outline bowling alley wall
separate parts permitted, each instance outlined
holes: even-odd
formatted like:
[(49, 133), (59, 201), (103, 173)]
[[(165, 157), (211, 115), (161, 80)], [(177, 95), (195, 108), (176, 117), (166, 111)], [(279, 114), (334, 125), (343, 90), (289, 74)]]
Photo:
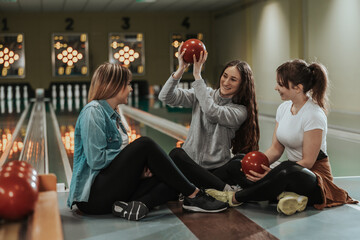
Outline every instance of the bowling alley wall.
[(235, 58), (241, 58), (249, 62), (254, 72), (256, 85), (257, 99), (261, 103), (278, 105), (281, 101), (279, 95), (274, 89), (276, 81), (276, 75), (275, 71), (278, 66), (289, 59), (300, 58), (310, 62), (315, 61), (321, 62), (327, 67), (331, 84), (330, 89), (331, 111), (360, 115), (360, 83), (359, 79), (360, 73), (360, 0), (271, 0), (261, 1), (247, 1), (247, 4), (242, 4), (227, 11), (214, 14), (214, 22), (212, 27), (216, 33), (212, 41), (213, 47), (217, 49), (216, 64), (218, 73), (221, 68), (221, 64)]
[[(143, 41), (144, 65), (141, 74), (134, 74), (133, 79), (147, 82), (152, 85), (162, 85), (167, 79), (172, 71), (171, 66), (171, 35), (177, 33), (185, 35), (201, 33), (204, 42), (211, 53), (211, 13), (205, 13), (107, 13), (26, 13), (22, 14), (16, 13), (4, 13), (0, 13), (0, 22), (5, 18), (7, 30), (4, 31), (4, 23), (0, 28), (0, 34), (23, 33), (24, 39), (26, 69), (24, 78), (0, 79), (0, 83), (29, 83), (32, 88), (42, 88), (49, 89), (52, 83), (89, 82), (94, 71), (99, 65), (109, 60), (109, 34), (114, 33), (140, 35)], [(85, 36), (88, 46), (88, 70), (87, 74), (75, 76), (65, 74), (54, 76), (52, 62), (54, 39), (57, 36), (69, 34), (83, 34), (88, 34)], [(211, 81), (213, 77), (207, 71), (203, 74)], [(207, 63), (208, 68), (212, 70), (212, 58)], [(187, 74), (184, 78), (192, 78), (191, 74)]]
[[(330, 92), (331, 110), (360, 115), (360, 80), (360, 47), (360, 0), (244, 0), (233, 6), (213, 12), (154, 12), (134, 13), (130, 12), (108, 13), (5, 13), (0, 11), (0, 33), (24, 33), (26, 60), (26, 77), (22, 79), (0, 79), (0, 82), (27, 82), (34, 88), (42, 87), (48, 89), (53, 82), (89, 81), (92, 73), (98, 65), (108, 60), (108, 33), (144, 33), (145, 71), (142, 76), (134, 76), (134, 80), (145, 80), (151, 85), (162, 85), (171, 73), (171, 44), (170, 37), (172, 33), (191, 34), (201, 33), (209, 54), (203, 75), (209, 83), (215, 86), (222, 68), (226, 62), (235, 59), (246, 60), (252, 68), (255, 76), (257, 99), (261, 103), (277, 105), (282, 101), (274, 90), (276, 79), (275, 69), (281, 64), (289, 59), (300, 58), (309, 62), (316, 61), (323, 63), (328, 69), (331, 83)], [(89, 50), (89, 72), (88, 76), (62, 78), (53, 76), (51, 62), (51, 37), (53, 33), (87, 33)], [(68, 19), (72, 20), (72, 30), (65, 30), (69, 23)], [(129, 26), (125, 29), (124, 17), (129, 19)], [(4, 31), (3, 22), (6, 18), (8, 30)], [(190, 80), (191, 73), (183, 77)], [(187, 18), (189, 25), (184, 24)]]

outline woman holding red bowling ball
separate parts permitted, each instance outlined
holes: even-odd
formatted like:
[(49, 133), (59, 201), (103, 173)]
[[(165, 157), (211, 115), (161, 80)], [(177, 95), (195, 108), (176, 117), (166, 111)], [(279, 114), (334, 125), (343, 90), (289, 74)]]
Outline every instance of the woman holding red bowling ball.
[(141, 137), (130, 143), (124, 123), (124, 119), (119, 113), (119, 104), (126, 104), (129, 94), (132, 90), (131, 83), (132, 75), (129, 69), (118, 64), (104, 63), (97, 68), (92, 78), (88, 96), (89, 103), (80, 112), (75, 128), (75, 145), (73, 174), (70, 186), (70, 190), (67, 204), (71, 208), (75, 204), (81, 212), (88, 214), (105, 214), (112, 213), (116, 216), (131, 220), (139, 220), (145, 217), (150, 209), (177, 197), (177, 193), (181, 193), (185, 196), (183, 208), (193, 212), (219, 212), (225, 210), (228, 205), (209, 196), (186, 179), (166, 153), (151, 139), (147, 137)]
[(232, 202), (237, 203), (251, 201), (278, 200), (277, 211), (290, 215), (304, 210), (308, 204), (318, 209), (341, 205), (347, 203), (355, 203), (344, 190), (339, 188), (334, 184), (326, 148), (327, 122), (327, 96), (326, 92), (328, 84), (327, 70), (322, 64), (316, 63), (309, 64), (302, 60), (293, 60), (284, 63), (277, 68), (277, 83), (275, 88), (284, 102), (278, 107), (276, 115), (276, 123), (271, 146), (265, 153), (271, 164), (278, 160), (285, 151), (289, 160), (281, 163), (272, 169), (263, 165), (264, 174), (253, 172), (246, 177), (255, 184), (233, 194), (227, 194), (228, 198), (232, 197)]
[(239, 157), (233, 162), (238, 166), (234, 172), (232, 168), (231, 150), (234, 155), (258, 150), (259, 130), (257, 108), (253, 75), (251, 68), (246, 62), (237, 60), (227, 63), (222, 72), (216, 89), (208, 88), (201, 74), (201, 70), (209, 54), (205, 51), (201, 52), (199, 58), (193, 55), (193, 73), (194, 81), (191, 89), (184, 89), (178, 88), (178, 83), (189, 64), (183, 60), (187, 50), (182, 51), (183, 42), (179, 48), (178, 58), (179, 67), (167, 80), (159, 94), (159, 99), (168, 105), (192, 108), (192, 118), (188, 135), (182, 147), (173, 149), (169, 155), (187, 178), (198, 186), (205, 188), (214, 188), (218, 190), (230, 190), (232, 185), (236, 185), (240, 167)]

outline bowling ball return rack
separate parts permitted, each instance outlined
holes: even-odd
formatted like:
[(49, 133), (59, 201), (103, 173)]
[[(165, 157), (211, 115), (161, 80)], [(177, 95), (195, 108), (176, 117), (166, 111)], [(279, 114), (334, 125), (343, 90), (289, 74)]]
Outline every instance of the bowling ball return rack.
[[(35, 102), (32, 106), (30, 117), (27, 127), (23, 150), (18, 160), (28, 162), (39, 173), (39, 191), (38, 198), (35, 204), (34, 211), (24, 218), (20, 220), (11, 220), (0, 219), (0, 239), (4, 239), (9, 240), (13, 239), (47, 240), (63, 240), (63, 232), (58, 202), (57, 187), (57, 178), (55, 174), (49, 172), (47, 141), (46, 130), (46, 115), (43, 91), (39, 91), (39, 96), (36, 96)], [(30, 104), (29, 107), (25, 110), (16, 127), (13, 133), (12, 142), (9, 143), (0, 159), (0, 168), (5, 162), (9, 161), (8, 156), (14, 140), (18, 135), (20, 127), (23, 123), (30, 110)], [(36, 144), (36, 151), (33, 149)], [(62, 144), (60, 141), (59, 146)]]
[(24, 219), (16, 221), (12, 221), (0, 220), (0, 239), (12, 240), (10, 239), (19, 240), (23, 239), (38, 240), (62, 240), (63, 236), (61, 220), (59, 211), (56, 187), (56, 176), (53, 174), (39, 174), (39, 194), (35, 206), (34, 211)]

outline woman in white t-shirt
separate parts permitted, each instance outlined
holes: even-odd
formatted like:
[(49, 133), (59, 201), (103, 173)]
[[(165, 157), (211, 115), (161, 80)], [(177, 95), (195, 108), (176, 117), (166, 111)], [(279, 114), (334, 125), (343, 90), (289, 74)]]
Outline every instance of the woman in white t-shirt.
[(347, 192), (337, 187), (332, 181), (332, 176), (326, 148), (327, 120), (326, 114), (327, 110), (327, 91), (328, 80), (326, 68), (322, 65), (317, 63), (308, 64), (302, 60), (294, 60), (286, 62), (277, 68), (277, 83), (275, 90), (279, 92), (281, 98), (284, 102), (278, 108), (276, 115), (276, 123), (271, 146), (265, 153), (271, 164), (278, 160), (285, 151), (289, 160), (281, 163), (272, 169), (262, 165), (265, 170), (264, 175), (251, 171), (244, 179), (244, 189), (235, 193), (213, 191), (209, 193), (219, 199), (235, 203), (251, 201), (278, 200), (277, 211), (290, 215), (304, 210), (308, 204), (318, 209), (341, 205), (345, 203), (357, 203), (348, 196)]

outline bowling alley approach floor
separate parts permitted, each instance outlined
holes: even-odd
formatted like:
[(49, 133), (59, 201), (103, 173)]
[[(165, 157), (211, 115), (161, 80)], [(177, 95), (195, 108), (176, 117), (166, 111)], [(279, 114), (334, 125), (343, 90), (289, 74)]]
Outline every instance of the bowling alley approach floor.
[[(303, 212), (288, 216), (277, 213), (276, 205), (264, 203), (248, 203), (221, 213), (212, 214), (206, 213), (184, 213), (181, 209), (181, 203), (171, 202), (154, 210), (145, 218), (137, 222), (129, 221), (109, 215), (92, 216), (80, 214), (77, 210), (71, 210), (66, 207), (67, 192), (58, 193), (59, 204), (65, 239), (152, 239), (279, 239), (349, 239), (358, 239), (360, 235), (360, 205), (347, 205), (331, 208), (327, 208), (322, 211), (309, 207)], [(333, 180), (337, 185), (347, 190), (353, 198), (360, 199), (360, 177), (338, 177)]]

